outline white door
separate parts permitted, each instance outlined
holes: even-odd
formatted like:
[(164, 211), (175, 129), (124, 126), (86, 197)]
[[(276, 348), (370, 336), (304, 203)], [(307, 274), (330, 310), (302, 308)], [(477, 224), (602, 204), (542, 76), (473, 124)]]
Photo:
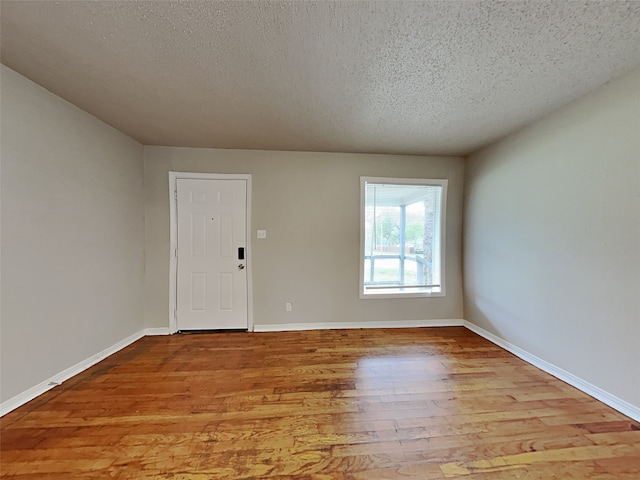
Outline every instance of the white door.
[(224, 329), (248, 329), (248, 307), (246, 261), (246, 248), (247, 182), (243, 180), (191, 179), (177, 179), (177, 284), (176, 293), (178, 330)]

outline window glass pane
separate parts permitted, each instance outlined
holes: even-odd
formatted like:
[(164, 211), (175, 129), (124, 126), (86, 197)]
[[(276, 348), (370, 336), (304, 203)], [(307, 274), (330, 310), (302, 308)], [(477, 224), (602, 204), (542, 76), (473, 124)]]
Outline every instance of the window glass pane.
[(366, 294), (410, 293), (415, 292), (434, 293), (441, 292), (441, 244), (441, 217), (442, 185), (434, 185), (379, 183), (365, 181), (363, 221), (364, 225), (363, 290)]

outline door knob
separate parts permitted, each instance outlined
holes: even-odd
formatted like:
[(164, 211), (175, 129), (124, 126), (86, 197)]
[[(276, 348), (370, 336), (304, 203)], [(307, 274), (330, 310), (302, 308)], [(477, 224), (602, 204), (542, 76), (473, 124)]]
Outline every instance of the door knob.
[(238, 267), (241, 271), (243, 269), (246, 267), (242, 264), (239, 264)]

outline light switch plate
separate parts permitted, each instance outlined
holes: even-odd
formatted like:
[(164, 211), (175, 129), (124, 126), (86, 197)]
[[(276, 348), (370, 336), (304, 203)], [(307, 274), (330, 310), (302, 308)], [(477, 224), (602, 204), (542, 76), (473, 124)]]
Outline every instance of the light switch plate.
[(257, 230), (257, 238), (262, 239), (267, 238), (267, 231), (265, 230)]

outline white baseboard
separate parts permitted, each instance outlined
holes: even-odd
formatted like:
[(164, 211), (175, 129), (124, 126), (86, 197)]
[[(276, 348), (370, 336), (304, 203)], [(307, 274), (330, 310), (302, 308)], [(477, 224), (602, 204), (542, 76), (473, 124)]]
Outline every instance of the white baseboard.
[(460, 319), (437, 319), (435, 320), (415, 320), (393, 321), (350, 322), (337, 322), (303, 323), (272, 324), (262, 325), (254, 325), (254, 332), (272, 332), (289, 331), (312, 330), (345, 329), (396, 328), (435, 327), (464, 326), (464, 320)]
[(170, 329), (167, 327), (162, 327), (158, 328), (147, 328), (143, 330), (144, 337), (145, 336), (155, 336), (170, 335), (171, 333)]
[(640, 408), (629, 403), (559, 367), (552, 364), (522, 349), (487, 331), (465, 320), (463, 325), (470, 330), (515, 355), (523, 360), (563, 381), (637, 421), (640, 421)]
[(0, 404), (0, 417), (8, 413), (67, 380), (94, 365), (104, 359), (145, 336), (145, 331), (143, 330), (132, 335), (94, 355), (72, 366), (25, 391), (1, 403)]

